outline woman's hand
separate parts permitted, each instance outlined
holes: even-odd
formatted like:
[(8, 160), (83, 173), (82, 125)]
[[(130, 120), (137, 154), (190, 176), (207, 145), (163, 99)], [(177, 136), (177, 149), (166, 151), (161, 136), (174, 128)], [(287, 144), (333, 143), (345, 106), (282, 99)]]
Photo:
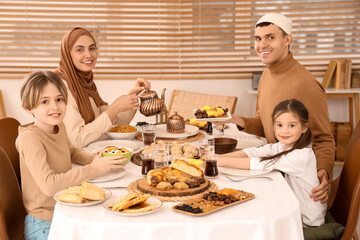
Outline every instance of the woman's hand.
[(137, 78), (137, 79), (133, 87), (130, 89), (129, 94), (134, 94), (138, 95), (140, 93), (144, 90), (149, 90), (151, 87), (151, 83), (141, 78)]
[(328, 175), (325, 169), (320, 169), (317, 174), (318, 177), (321, 184), (313, 189), (312, 190), (312, 194), (309, 196), (315, 200), (313, 201), (319, 201), (319, 199), (321, 203), (325, 203), (328, 200), (329, 196), (328, 176)]
[(99, 174), (110, 171), (112, 169), (117, 169), (122, 168), (126, 165), (119, 165), (122, 163), (127, 161), (128, 159), (123, 156), (124, 155), (114, 156), (108, 156), (104, 157), (103, 158), (102, 153), (99, 153), (94, 159), (90, 165), (91, 166), (95, 169), (98, 173)]
[(139, 106), (139, 103), (138, 96), (134, 94), (130, 94), (126, 95), (123, 95), (117, 98), (105, 111), (108, 115), (111, 120), (114, 120), (116, 116), (119, 112), (123, 112), (131, 110), (137, 110)]

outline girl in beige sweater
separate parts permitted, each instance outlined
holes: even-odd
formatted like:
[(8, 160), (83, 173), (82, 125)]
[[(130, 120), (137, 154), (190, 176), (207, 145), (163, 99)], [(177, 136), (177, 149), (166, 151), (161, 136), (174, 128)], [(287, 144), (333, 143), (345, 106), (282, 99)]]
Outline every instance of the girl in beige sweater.
[[(71, 186), (77, 185), (84, 181), (90, 180), (100, 174), (124, 166), (119, 164), (127, 160), (121, 156), (103, 157), (100, 155), (95, 156), (82, 149), (74, 147), (70, 142), (67, 136), (65, 126), (62, 122), (66, 112), (67, 97), (67, 91), (63, 82), (57, 74), (52, 72), (47, 72), (40, 71), (27, 75), (21, 89), (21, 98), (23, 107), (26, 111), (34, 116), (35, 122), (19, 127), (19, 135), (16, 141), (16, 146), (20, 155), (20, 162), (22, 185), (23, 201), (28, 214), (25, 220), (25, 239), (47, 239), (49, 232), (55, 204), (53, 197), (55, 193)], [(72, 163), (77, 163), (83, 165), (83, 167), (72, 169)]]

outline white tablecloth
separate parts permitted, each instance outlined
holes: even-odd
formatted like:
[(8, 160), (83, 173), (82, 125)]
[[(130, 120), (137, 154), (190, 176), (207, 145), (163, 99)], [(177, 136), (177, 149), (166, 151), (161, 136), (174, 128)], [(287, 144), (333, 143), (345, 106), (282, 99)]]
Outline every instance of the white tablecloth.
[[(73, 207), (57, 203), (55, 209), (49, 240), (92, 239), (96, 240), (103, 239), (133, 239), (145, 240), (178, 239), (185, 240), (194, 239), (198, 240), (225, 239), (243, 239), (290, 240), (303, 239), (303, 234), (298, 201), (282, 176), (279, 172), (270, 172), (265, 175), (270, 177), (275, 181), (257, 180), (248, 180), (236, 183), (229, 180), (221, 174), (213, 180), (220, 190), (225, 187), (239, 189), (256, 194), (254, 199), (199, 217), (187, 215), (173, 211), (171, 207), (178, 202), (164, 202), (162, 207), (157, 211), (147, 215), (132, 217), (126, 217), (113, 214), (105, 210), (101, 204), (85, 207)], [(97, 183), (100, 187), (117, 185), (123, 186), (141, 177), (141, 167), (130, 162), (126, 167), (127, 173), (124, 177), (108, 182)], [(126, 193), (125, 189), (111, 190), (113, 194), (111, 198), (115, 200), (119, 199), (119, 195)]]

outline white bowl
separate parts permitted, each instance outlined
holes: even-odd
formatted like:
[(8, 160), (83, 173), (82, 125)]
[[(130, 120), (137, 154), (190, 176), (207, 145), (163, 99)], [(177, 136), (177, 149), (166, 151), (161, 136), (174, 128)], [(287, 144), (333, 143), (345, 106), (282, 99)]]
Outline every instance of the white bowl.
[(135, 132), (127, 133), (113, 132), (109, 132), (111, 131), (106, 132), (107, 136), (108, 136), (113, 139), (134, 139), (138, 133), (139, 132), (139, 128), (135, 126), (131, 125), (137, 129), (137, 131)]

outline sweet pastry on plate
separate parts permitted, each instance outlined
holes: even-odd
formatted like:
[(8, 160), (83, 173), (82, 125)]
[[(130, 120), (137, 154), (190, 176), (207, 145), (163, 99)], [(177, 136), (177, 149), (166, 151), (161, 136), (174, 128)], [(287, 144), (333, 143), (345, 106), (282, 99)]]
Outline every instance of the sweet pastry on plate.
[(160, 182), (165, 182), (166, 180), (166, 174), (162, 171), (158, 169), (151, 169), (147, 174), (147, 183), (148, 185), (156, 187)]
[(97, 201), (102, 200), (105, 198), (106, 192), (102, 189), (95, 185), (91, 183), (86, 182), (82, 182), (81, 186), (74, 186), (70, 187), (63, 192), (63, 193), (58, 196), (58, 200), (63, 201), (61, 202), (76, 203), (83, 203), (88, 201), (86, 200), (90, 200)]
[(164, 182), (159, 182), (161, 183), (157, 184), (156, 188), (160, 190), (165, 190), (163, 191), (169, 190), (174, 188), (172, 184), (169, 182), (162, 181)]
[(61, 202), (76, 203), (84, 203), (88, 201), (80, 195), (72, 193), (67, 193), (59, 195), (58, 200), (63, 201)]
[(150, 194), (132, 193), (134, 194), (129, 194), (121, 198), (121, 199), (114, 203), (109, 205), (109, 209), (110, 207), (112, 211), (117, 211), (125, 213), (140, 213), (150, 211), (156, 208), (157, 207), (146, 202), (150, 196)]
[(196, 118), (217, 118), (226, 117), (227, 115), (228, 110), (227, 108), (223, 109), (222, 107), (216, 107), (207, 105), (197, 110), (196, 110), (195, 114)]
[(195, 177), (199, 177), (203, 178), (204, 174), (202, 170), (198, 167), (184, 160), (178, 159), (177, 159), (172, 162), (171, 167), (172, 167), (185, 173)]
[(81, 196), (89, 200), (96, 200), (94, 201), (102, 200), (104, 199), (106, 194), (104, 190), (93, 184), (86, 182), (82, 182), (81, 187)]

